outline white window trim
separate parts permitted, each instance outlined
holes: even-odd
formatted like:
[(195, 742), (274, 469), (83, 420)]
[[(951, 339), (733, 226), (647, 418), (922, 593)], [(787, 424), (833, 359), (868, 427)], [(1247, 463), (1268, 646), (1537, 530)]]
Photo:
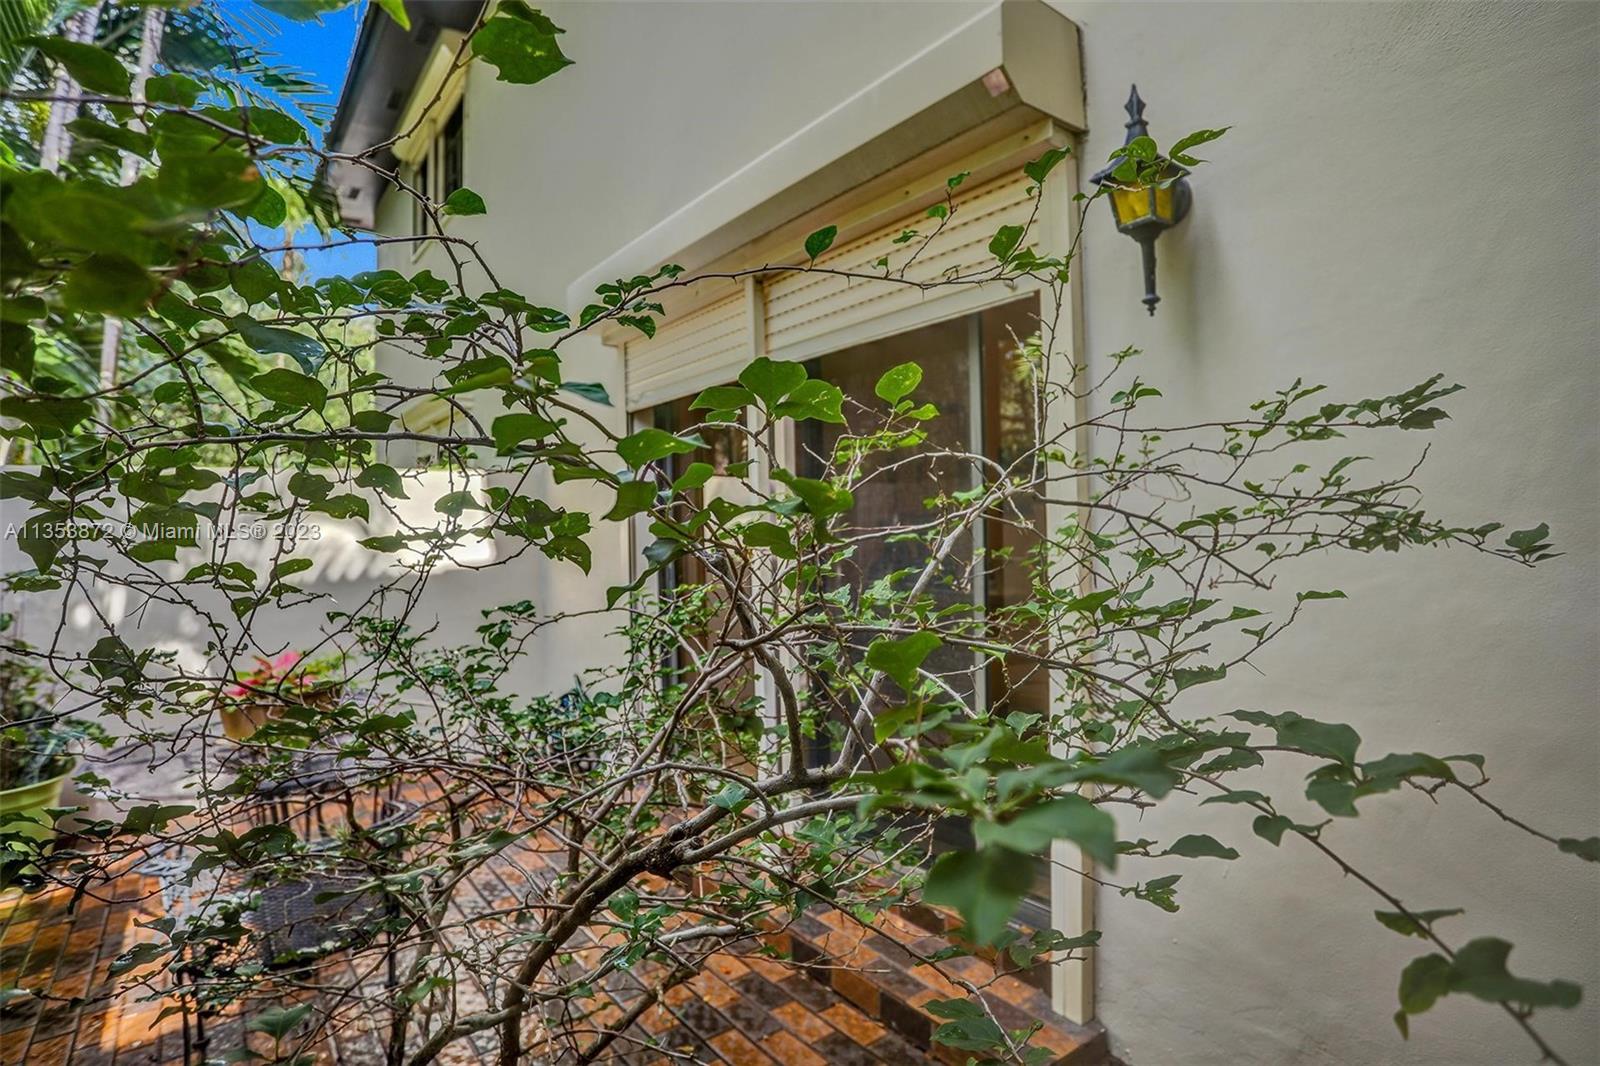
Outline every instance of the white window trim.
[(468, 64), (457, 60), (466, 36), (457, 31), (443, 30), (423, 66), (422, 72), (390, 135), (399, 137), (393, 147), (394, 154), (402, 163), (414, 164), (429, 150), (449, 117), (464, 98), (468, 75)]
[[(437, 204), (443, 179), (442, 138), (444, 127), (458, 109), (464, 110), (469, 67), (460, 54), (467, 36), (454, 30), (442, 30), (423, 66), (422, 72), (393, 129), (392, 135), (400, 137), (393, 146), (394, 154), (405, 168), (409, 183), (413, 184), (423, 161), (428, 163), (428, 188), (418, 190), (431, 202)], [(412, 245), (411, 260), (415, 264), (429, 244), (419, 240)], [(413, 203), (410, 224), (414, 235), (420, 235), (416, 223), (416, 208)], [(449, 218), (441, 219), (441, 233), (448, 229)]]
[[(443, 122), (429, 125), (437, 131), (424, 148), (407, 167), (407, 181), (430, 203), (437, 207), (448, 197), (445, 188), (445, 147), (444, 128), (459, 108), (464, 116), (465, 102), (462, 98), (446, 114)], [(422, 212), (420, 204), (413, 200), (410, 205), (411, 211), (410, 228), (413, 236), (422, 236), (431, 222)], [(420, 259), (429, 246), (427, 241), (415, 241), (411, 247), (411, 259), (413, 263)], [(441, 234), (449, 231), (453, 216), (440, 214), (437, 231)], [(462, 165), (463, 188), (465, 173), (465, 144), (463, 140)], [(425, 162), (427, 167), (426, 181), (420, 180), (422, 167)]]

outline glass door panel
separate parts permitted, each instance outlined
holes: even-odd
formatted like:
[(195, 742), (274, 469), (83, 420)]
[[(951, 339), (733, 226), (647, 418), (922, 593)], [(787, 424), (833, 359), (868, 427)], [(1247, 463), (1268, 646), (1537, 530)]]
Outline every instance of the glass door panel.
[[(930, 439), (918, 452), (973, 451), (1008, 466), (1027, 455), (1036, 438), (1037, 411), (1025, 344), (1039, 329), (1037, 296), (827, 355), (811, 364), (810, 373), (842, 388), (850, 427), (805, 421), (798, 426), (799, 474), (820, 477), (844, 434), (871, 428), (883, 406), (873, 389), (882, 373), (901, 363), (916, 362), (924, 372), (914, 400), (933, 403), (941, 414), (925, 425)], [(1044, 508), (1038, 499), (1018, 498), (1011, 507), (998, 510), (959, 540), (930, 589), (938, 609), (969, 604), (976, 618), (1025, 602), (1030, 595), (1028, 554), (1037, 549)], [(842, 532), (926, 529), (937, 517), (928, 500), (977, 486), (978, 471), (971, 464), (949, 456), (924, 455), (910, 461), (899, 450), (862, 458), (854, 504)], [(981, 666), (974, 653), (946, 645), (925, 664), (948, 683), (953, 696), (969, 708), (982, 707), (1003, 715), (1018, 710), (1048, 715), (1048, 674), (1034, 662), (1019, 655)], [(874, 536), (859, 542), (841, 577), (857, 597), (875, 582), (894, 577), (895, 588), (907, 588), (928, 559), (927, 542), (915, 536)], [(933, 827), (934, 852), (972, 845), (971, 831), (964, 819), (940, 819)], [(1022, 917), (1031, 925), (1048, 925), (1048, 863), (1036, 862), (1035, 900)], [(824, 765), (837, 749), (821, 730), (807, 758), (808, 765)], [(1005, 635), (1027, 647), (1031, 633), (1022, 627), (1005, 629)], [(835, 722), (846, 722), (849, 708), (834, 708)]]

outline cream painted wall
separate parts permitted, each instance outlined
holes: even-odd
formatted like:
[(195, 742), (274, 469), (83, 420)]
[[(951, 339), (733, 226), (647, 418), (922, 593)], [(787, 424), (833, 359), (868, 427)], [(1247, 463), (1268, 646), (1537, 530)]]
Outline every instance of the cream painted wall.
[[(1600, 365), (1596, 361), (1600, 256), (1594, 206), (1600, 193), (1600, 6), (1579, 4), (1057, 4), (1082, 26), (1092, 132), (1083, 155), (1093, 163), (1120, 142), (1128, 81), (1138, 80), (1162, 141), (1202, 126), (1235, 125), (1197, 175), (1194, 216), (1160, 242), (1162, 306), (1152, 321), (1140, 306), (1137, 249), (1097, 213), (1083, 250), (1088, 354), (1141, 345), (1175, 416), (1214, 415), (1300, 375), (1361, 396), (1398, 390), (1437, 370), (1467, 384), (1421, 478), (1438, 513), (1468, 521), (1502, 518), (1514, 528), (1547, 519), (1568, 555), (1533, 572), (1455, 551), (1352, 558), (1304, 567), (1294, 584), (1347, 590), (1262, 659), (1265, 676), (1227, 691), (1209, 687), (1192, 709), (1289, 708), (1357, 724), (1371, 753), (1419, 749), (1488, 753), (1497, 797), (1552, 833), (1587, 836), (1600, 829), (1595, 767), (1600, 764)], [(499, 84), (480, 68), (467, 87), (467, 182), (490, 204), (487, 218), (454, 220), (451, 233), (481, 239), (507, 284), (554, 304), (576, 275), (974, 11), (962, 3), (549, 4), (575, 66), (533, 90)], [(1493, 1007), (1449, 1000), (1416, 1021), (1409, 1045), (1389, 1024), (1398, 970), (1422, 949), (1373, 922), (1374, 899), (1302, 846), (1274, 850), (1249, 835), (1248, 818), (1214, 809), (1152, 814), (1144, 835), (1207, 829), (1245, 852), (1237, 863), (1187, 862), (1176, 916), (1101, 893), (1098, 1011), (1130, 1066), (1242, 1066), (1533, 1063), (1531, 1047)], [(1359, 824), (1334, 826), (1330, 839), (1415, 905), (1467, 907), (1447, 928), (1455, 937), (1500, 934), (1519, 944), (1512, 964), (1532, 976), (1579, 978), (1591, 991), (1583, 1009), (1540, 1022), (1574, 1064), (1600, 1062), (1600, 888), (1593, 869), (1512, 834), (1454, 796), (1437, 805), (1399, 795), (1373, 800)], [(595, 536), (596, 577), (585, 579), (569, 566), (526, 565), (495, 578), (495, 595), (577, 610), (593, 604), (624, 571), (623, 531), (606, 526)], [(615, 649), (587, 622), (541, 645), (529, 677), (547, 688)], [(594, 344), (568, 355), (569, 376), (600, 380), (621, 395), (616, 357)], [(465, 581), (441, 596), (441, 611), (464, 617), (487, 601)], [(1412, 458), (1423, 440), (1408, 434), (1378, 459)]]
[[(1087, 349), (1092, 357), (1137, 344), (1167, 397), (1161, 413), (1190, 419), (1237, 410), (1239, 401), (1305, 376), (1338, 394), (1385, 395), (1440, 371), (1465, 384), (1419, 478), (1437, 514), (1466, 521), (1504, 519), (1512, 529), (1547, 520), (1566, 555), (1531, 572), (1459, 551), (1355, 557), (1303, 567), (1294, 587), (1346, 590), (1260, 659), (1265, 675), (1227, 690), (1196, 689), (1193, 710), (1286, 709), (1356, 724), (1368, 750), (1487, 753), (1495, 797), (1550, 833), (1586, 836), (1600, 829), (1600, 350), (1600, 7), (1590, 4), (1061, 4), (1082, 27), (1091, 131), (1083, 156), (1100, 161), (1120, 142), (1128, 82), (1137, 80), (1161, 144), (1199, 127), (1234, 126), (1194, 177), (1196, 206), (1188, 222), (1159, 241), (1161, 305), (1153, 320), (1142, 309), (1138, 250), (1097, 211), (1084, 241)], [(1188, 862), (1175, 916), (1100, 893), (1099, 1014), (1130, 1065), (1440, 1064), (1494, 1066), (1538, 1060), (1511, 1021), (1483, 1003), (1449, 1000), (1415, 1021), (1407, 1044), (1389, 1022), (1398, 970), (1422, 948), (1379, 927), (1370, 912), (1382, 904), (1304, 845), (1275, 851), (1251, 835), (1247, 815), (1214, 807), (1149, 815), (1140, 836), (1208, 830), (1245, 853), (1237, 863)], [(1588, 999), (1577, 1012), (1541, 1014), (1539, 1024), (1573, 1063), (1600, 1063), (1600, 881), (1594, 868), (1512, 832), (1469, 802), (1393, 794), (1369, 801), (1358, 824), (1336, 824), (1328, 839), (1415, 906), (1468, 909), (1441, 926), (1459, 941), (1491, 933), (1514, 941), (1513, 970), (1584, 981)], [(1416, 455), (1422, 437), (1405, 433), (1375, 456), (1396, 463)], [(1298, 784), (1285, 776), (1269, 782), (1292, 796)]]

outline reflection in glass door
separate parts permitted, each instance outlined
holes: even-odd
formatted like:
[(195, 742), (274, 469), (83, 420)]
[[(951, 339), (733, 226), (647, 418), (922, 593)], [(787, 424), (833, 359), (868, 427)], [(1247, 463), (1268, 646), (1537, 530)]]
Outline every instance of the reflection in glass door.
[[(940, 415), (926, 424), (929, 440), (919, 452), (972, 451), (1007, 465), (1026, 453), (1037, 439), (1034, 392), (1022, 346), (1038, 329), (1038, 297), (1033, 297), (826, 355), (811, 364), (811, 375), (832, 382), (863, 409), (882, 410), (873, 389), (882, 373), (904, 362), (917, 362), (924, 374), (914, 400), (935, 404)], [(1036, 548), (1045, 507), (1037, 498), (1020, 498), (1004, 512), (991, 515), (956, 545), (931, 588), (939, 609), (968, 603), (978, 618), (1001, 607), (1024, 603), (1030, 595), (1027, 554)], [(908, 462), (903, 451), (863, 457), (849, 525), (864, 530), (925, 527), (934, 516), (926, 504), (932, 498), (977, 487), (979, 472), (969, 463), (950, 456), (926, 455)], [(951, 683), (951, 695), (971, 709), (982, 708), (1003, 715), (1016, 710), (1048, 715), (1048, 677), (1038, 664), (1015, 656), (982, 664), (972, 652), (947, 644), (926, 665)], [(875, 582), (893, 581), (923, 569), (927, 545), (918, 537), (862, 539), (843, 568), (843, 579), (858, 597)], [(799, 474), (819, 477), (847, 428), (808, 420), (797, 428)], [(1022, 912), (1026, 924), (1048, 927), (1048, 863), (1037, 862), (1033, 903)], [(971, 830), (964, 820), (942, 819), (933, 826), (934, 851), (971, 845)], [(824, 765), (836, 751), (834, 740), (820, 729), (806, 760), (813, 766)], [(847, 402), (847, 415), (861, 427), (866, 417)], [(848, 708), (836, 707), (835, 721), (845, 722)]]

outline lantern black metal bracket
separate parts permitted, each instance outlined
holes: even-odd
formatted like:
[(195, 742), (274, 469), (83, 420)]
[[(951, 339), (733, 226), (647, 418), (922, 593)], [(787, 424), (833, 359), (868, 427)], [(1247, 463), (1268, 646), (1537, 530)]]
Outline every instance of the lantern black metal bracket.
[[(1139, 242), (1142, 252), (1145, 293), (1142, 301), (1152, 317), (1161, 298), (1157, 295), (1155, 243), (1161, 233), (1184, 220), (1192, 204), (1192, 191), (1187, 180), (1188, 170), (1170, 160), (1156, 157), (1161, 168), (1156, 182), (1129, 184), (1115, 175), (1127, 158), (1120, 154), (1112, 158), (1108, 166), (1091, 177), (1091, 183), (1108, 188), (1118, 230)], [(1149, 135), (1148, 125), (1144, 117), (1145, 104), (1134, 84), (1126, 105), (1128, 116), (1124, 146)]]

